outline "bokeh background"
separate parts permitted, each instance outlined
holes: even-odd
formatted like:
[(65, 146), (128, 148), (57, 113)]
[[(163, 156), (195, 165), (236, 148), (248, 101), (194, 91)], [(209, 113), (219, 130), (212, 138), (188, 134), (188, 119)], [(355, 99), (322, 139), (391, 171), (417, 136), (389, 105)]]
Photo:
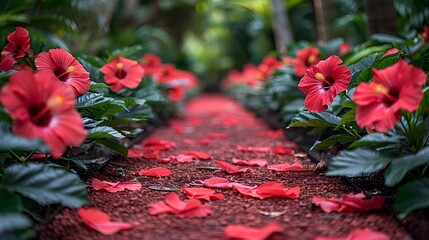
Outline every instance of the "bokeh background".
[[(375, 31), (395, 35), (414, 34), (422, 28), (429, 18), (429, 0), (237, 0), (47, 0), (1, 0), (0, 9), (0, 39), (4, 39), (17, 26), (23, 26), (30, 30), (30, 35), (42, 39), (44, 44), (50, 47), (61, 47), (71, 51), (73, 55), (86, 54), (95, 54), (101, 56), (120, 48), (137, 48), (142, 54), (152, 52), (162, 57), (164, 62), (174, 62), (179, 68), (195, 72), (202, 80), (206, 90), (218, 90), (218, 83), (230, 69), (239, 69), (246, 63), (258, 64), (263, 57), (277, 50), (284, 51), (296, 44), (311, 42), (327, 44), (337, 41), (344, 41), (355, 45), (368, 40)], [(279, 39), (279, 34), (287, 39)]]

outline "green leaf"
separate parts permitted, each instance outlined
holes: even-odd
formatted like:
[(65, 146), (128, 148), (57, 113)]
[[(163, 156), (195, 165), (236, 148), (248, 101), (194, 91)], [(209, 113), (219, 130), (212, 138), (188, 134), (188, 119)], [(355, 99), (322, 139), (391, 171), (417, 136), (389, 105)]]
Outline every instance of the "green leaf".
[(109, 86), (104, 83), (96, 83), (92, 81), (91, 82), (91, 86), (89, 90), (90, 91), (92, 91), (96, 89), (103, 88), (109, 88)]
[(348, 66), (349, 65), (353, 64), (370, 55), (376, 53), (383, 52), (391, 48), (392, 47), (391, 44), (386, 44), (384, 45), (367, 47), (361, 51), (358, 52), (352, 56), (348, 59), (344, 61), (344, 65)]
[(10, 236), (11, 232), (31, 227), (32, 223), (30, 219), (22, 213), (3, 213), (1, 214), (0, 215), (0, 237), (2, 237), (2, 239), (10, 239), (8, 238), (3, 238), (6, 234), (10, 234), (6, 236)]
[(41, 139), (30, 139), (19, 136), (14, 134), (9, 131), (8, 126), (10, 125), (3, 123), (5, 122), (0, 122), (0, 151), (6, 151), (11, 149), (14, 150), (39, 150), (43, 152), (47, 152), (49, 149), (44, 143)]
[(115, 58), (119, 56), (127, 57), (130, 58), (136, 55), (144, 48), (140, 45), (136, 45), (134, 46), (121, 48), (114, 51), (112, 53), (109, 57), (107, 61), (108, 62)]
[(429, 147), (427, 147), (422, 149), (418, 152), (416, 154), (406, 155), (402, 157), (393, 160), (389, 166), (384, 173), (385, 177), (385, 184), (388, 186), (392, 186), (398, 183), (403, 179), (407, 172), (415, 168), (429, 163)]
[(23, 206), (21, 200), (19, 196), (11, 192), (10, 192), (4, 188), (0, 188), (0, 213), (13, 212), (19, 212), (23, 210)]
[(355, 120), (356, 110), (356, 108), (354, 108), (350, 110), (345, 113), (341, 118), (341, 124), (346, 124), (351, 122)]
[(89, 130), (87, 137), (87, 139), (91, 139), (108, 138), (124, 138), (124, 136), (119, 132), (111, 127), (105, 126), (99, 126), (101, 127), (96, 127)]
[(78, 109), (79, 109), (98, 106), (109, 102), (113, 100), (111, 98), (107, 98), (102, 95), (101, 94), (88, 92), (88, 93), (85, 94), (78, 97), (76, 100), (75, 108)]
[(109, 139), (98, 139), (94, 142), (99, 143), (119, 153), (124, 156), (127, 156), (128, 152), (128, 150), (126, 147), (119, 143), (113, 140)]
[(379, 34), (374, 34), (370, 36), (370, 39), (380, 41), (378, 42), (387, 43), (401, 43), (405, 41), (405, 40), (399, 37), (391, 35), (378, 33)]
[(328, 166), (327, 176), (350, 176), (348, 177), (358, 176), (367, 173), (371, 173), (377, 171), (381, 169), (390, 162), (390, 159), (381, 155), (377, 152), (366, 149), (357, 149), (352, 151), (343, 151), (329, 161)]
[(78, 208), (87, 202), (87, 197), (86, 188), (77, 175), (69, 172), (63, 169), (49, 167), (45, 164), (33, 163), (29, 163), (25, 165), (21, 164), (15, 164), (6, 168), (4, 175), (4, 187), (10, 191), (17, 192), (37, 202), (42, 205), (53, 204), (61, 204), (64, 206), (72, 208)]
[(429, 178), (425, 178), (420, 180), (409, 182), (398, 189), (397, 196), (393, 206), (397, 210), (401, 212), (402, 214), (406, 214), (416, 209), (419, 209), (429, 207)]
[(367, 135), (350, 145), (350, 148), (360, 147), (365, 146), (377, 148), (378, 147), (382, 147), (394, 144), (399, 144), (404, 138), (400, 136), (397, 135), (391, 136), (381, 133), (373, 133)]
[(85, 117), (83, 118), (82, 118), (84, 125), (84, 126), (86, 129), (90, 129), (96, 127), (104, 121), (98, 121), (91, 118)]
[(318, 113), (314, 113), (306, 111), (299, 113), (292, 118), (291, 122), (288, 127), (288, 128), (293, 127), (335, 127), (339, 125), (341, 121), (341, 118), (327, 112)]
[(336, 144), (343, 144), (355, 141), (357, 139), (356, 138), (347, 134), (340, 134), (338, 135), (334, 135), (327, 138), (322, 141), (316, 141), (310, 149), (311, 150), (316, 150), (327, 149)]
[(75, 158), (69, 158), (71, 159), (67, 159), (71, 161), (79, 167), (85, 170), (88, 170), (88, 167), (83, 163), (84, 162), (80, 160)]

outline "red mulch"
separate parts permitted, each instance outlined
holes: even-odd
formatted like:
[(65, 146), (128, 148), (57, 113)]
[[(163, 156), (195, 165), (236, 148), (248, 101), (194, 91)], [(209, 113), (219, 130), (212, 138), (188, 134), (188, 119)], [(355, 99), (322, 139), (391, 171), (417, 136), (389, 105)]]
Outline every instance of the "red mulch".
[[(76, 210), (67, 209), (57, 216), (46, 226), (41, 226), (38, 239), (152, 239), (224, 239), (224, 230), (228, 224), (243, 224), (256, 227), (262, 227), (273, 221), (277, 221), (283, 228), (283, 232), (273, 234), (269, 239), (313, 239), (318, 236), (344, 237), (354, 229), (366, 227), (389, 234), (394, 239), (411, 239), (404, 229), (397, 222), (394, 215), (385, 209), (369, 213), (325, 213), (311, 205), (311, 196), (331, 197), (353, 192), (354, 188), (347, 182), (339, 178), (326, 177), (322, 174), (314, 171), (315, 165), (308, 158), (289, 154), (283, 155), (261, 152), (240, 152), (235, 146), (272, 147), (280, 146), (294, 148), (296, 153), (300, 153), (299, 147), (284, 137), (273, 137), (261, 136), (260, 132), (269, 130), (266, 125), (229, 98), (215, 95), (204, 95), (190, 102), (179, 122), (183, 127), (184, 133), (179, 133), (168, 127), (158, 129), (149, 137), (176, 142), (177, 146), (161, 153), (160, 157), (175, 156), (189, 150), (207, 152), (214, 158), (210, 160), (195, 160), (191, 163), (160, 163), (155, 160), (139, 158), (121, 158), (114, 161), (95, 176), (101, 180), (116, 181), (129, 181), (136, 177), (135, 170), (157, 167), (165, 167), (172, 171), (173, 175), (161, 178), (140, 176), (139, 181), (143, 186), (141, 191), (126, 191), (113, 193), (88, 189), (90, 200), (89, 206), (99, 209), (110, 215), (113, 221), (122, 221), (132, 223), (134, 228), (109, 236), (105, 236), (85, 226), (79, 218)], [(175, 215), (165, 214), (154, 216), (147, 214), (151, 203), (163, 200), (169, 192), (149, 189), (149, 186), (167, 187), (172, 188), (193, 187), (195, 180), (203, 180), (213, 176), (224, 177), (231, 181), (251, 185), (259, 185), (268, 181), (282, 182), (286, 187), (301, 186), (301, 196), (297, 199), (272, 198), (261, 200), (254, 198), (246, 198), (233, 189), (215, 189), (225, 195), (225, 199), (208, 202), (213, 210), (213, 214), (203, 218), (181, 218)], [(230, 175), (224, 172), (203, 167), (217, 167), (215, 160), (222, 160), (231, 163), (232, 158), (244, 159), (261, 158), (268, 160), (268, 165), (276, 164), (298, 160), (302, 162), (306, 171), (302, 172), (273, 172), (264, 167), (250, 167), (255, 171)], [(208, 145), (191, 143), (182, 139), (202, 140), (209, 133), (228, 133), (228, 138), (211, 139)], [(114, 176), (115, 168), (123, 168), (125, 177)], [(185, 195), (178, 191), (182, 200), (186, 199)]]

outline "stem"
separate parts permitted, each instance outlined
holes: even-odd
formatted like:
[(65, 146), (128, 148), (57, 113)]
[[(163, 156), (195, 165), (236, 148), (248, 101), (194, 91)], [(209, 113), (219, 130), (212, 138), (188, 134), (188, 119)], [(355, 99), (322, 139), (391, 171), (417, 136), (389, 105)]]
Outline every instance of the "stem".
[(345, 125), (342, 125), (343, 130), (344, 130), (352, 136), (358, 139), (362, 138), (361, 137), (360, 135), (356, 133), (351, 131), (348, 129), (347, 128)]
[(18, 160), (23, 163), (25, 162), (25, 159), (22, 158), (17, 155), (13, 150), (9, 149), (9, 151), (13, 157), (14, 157)]
[(25, 157), (24, 162), (28, 161), (34, 154), (35, 152), (35, 150), (33, 150)]

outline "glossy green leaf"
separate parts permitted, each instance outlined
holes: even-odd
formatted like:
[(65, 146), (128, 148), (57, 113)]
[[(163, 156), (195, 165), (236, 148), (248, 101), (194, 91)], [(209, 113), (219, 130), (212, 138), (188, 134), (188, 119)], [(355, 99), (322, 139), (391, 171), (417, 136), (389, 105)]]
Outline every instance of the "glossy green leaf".
[(305, 111), (295, 115), (292, 119), (290, 124), (289, 124), (288, 128), (293, 127), (335, 127), (339, 125), (341, 121), (341, 118), (337, 116), (327, 112), (318, 113), (314, 113), (306, 111)]
[(328, 170), (326, 175), (331, 176), (350, 176), (348, 177), (359, 176), (368, 173), (372, 173), (382, 169), (387, 164), (390, 162), (390, 158), (382, 156), (377, 152), (366, 149), (358, 149), (350, 151), (342, 151), (336, 156), (331, 159), (328, 164)]
[(422, 149), (418, 152), (416, 154), (406, 155), (396, 159), (394, 159), (386, 170), (384, 174), (385, 178), (385, 184), (388, 186), (392, 186), (400, 182), (405, 176), (409, 171), (417, 167), (429, 164), (429, 147), (427, 147)]
[(310, 150), (316, 150), (327, 149), (337, 144), (344, 144), (352, 142), (356, 140), (356, 138), (347, 134), (340, 134), (338, 135), (333, 135), (327, 138), (322, 141), (316, 141), (313, 145)]
[(76, 100), (75, 108), (78, 109), (93, 107), (101, 105), (109, 102), (113, 100), (111, 98), (107, 98), (100, 94), (96, 93), (91, 93), (89, 92), (85, 94), (78, 97)]
[(396, 199), (393, 206), (396, 210), (401, 212), (402, 214), (406, 214), (416, 209), (419, 209), (429, 207), (429, 178), (425, 178), (420, 180), (409, 182), (399, 188), (397, 194)]
[(44, 164), (34, 163), (29, 163), (24, 165), (20, 164), (11, 165), (5, 169), (3, 186), (13, 192), (17, 192), (29, 198), (34, 200), (42, 205), (53, 204), (60, 204), (67, 207), (74, 208), (78, 208), (87, 202), (87, 195), (85, 186), (77, 175), (63, 169), (50, 167)]
[(394, 144), (399, 144), (402, 140), (403, 142), (404, 138), (400, 136), (397, 135), (391, 136), (381, 133), (374, 133), (366, 135), (357, 141), (350, 145), (350, 149), (351, 148), (366, 146), (373, 148), (386, 146)]
[(99, 143), (119, 153), (124, 156), (127, 156), (128, 152), (128, 148), (127, 148), (123, 145), (119, 143), (113, 139), (96, 139), (95, 143)]
[(98, 126), (100, 127), (95, 127), (89, 130), (87, 137), (87, 139), (91, 139), (108, 138), (124, 138), (124, 136), (119, 132), (113, 128), (108, 126)]

